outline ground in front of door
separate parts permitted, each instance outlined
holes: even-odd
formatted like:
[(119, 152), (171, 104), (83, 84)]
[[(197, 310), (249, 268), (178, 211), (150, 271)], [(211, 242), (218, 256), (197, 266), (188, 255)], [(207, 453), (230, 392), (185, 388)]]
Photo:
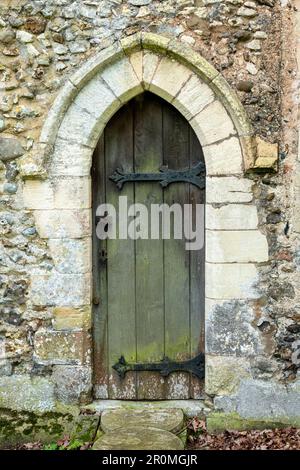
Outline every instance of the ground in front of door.
[(114, 402), (106, 401), (106, 403), (97, 402), (82, 409), (76, 420), (72, 425), (72, 431), (67, 435), (62, 434), (58, 440), (46, 441), (29, 441), (15, 440), (0, 449), (35, 450), (84, 450), (93, 449), (98, 450), (181, 450), (185, 447), (190, 450), (265, 450), (269, 449), (292, 450), (300, 450), (300, 429), (288, 427), (282, 423), (274, 422), (263, 422), (239, 419), (234, 415), (226, 415), (222, 413), (211, 413), (207, 416), (200, 412), (200, 404), (192, 401), (186, 402), (181, 400), (181, 407), (175, 401), (150, 403), (144, 402)]

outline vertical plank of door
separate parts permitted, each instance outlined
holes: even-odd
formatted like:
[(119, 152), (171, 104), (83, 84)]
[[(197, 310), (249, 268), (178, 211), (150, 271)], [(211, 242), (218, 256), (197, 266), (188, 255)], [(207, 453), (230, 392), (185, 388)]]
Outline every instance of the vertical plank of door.
[(100, 251), (106, 251), (106, 241), (100, 241), (96, 235), (96, 210), (98, 205), (105, 202), (105, 166), (104, 143), (104, 136), (102, 135), (96, 148), (94, 153), (92, 170), (93, 186), (93, 191), (92, 195), (93, 203), (93, 212), (92, 216), (93, 226), (92, 234), (93, 240), (93, 340), (94, 380), (94, 395), (96, 399), (103, 399), (108, 398), (108, 384), (107, 339), (107, 306), (106, 265), (100, 262)]
[[(139, 239), (135, 243), (136, 249), (136, 308), (137, 340), (137, 361), (146, 363), (160, 361), (164, 354), (164, 301), (163, 288), (164, 284), (163, 273), (163, 240)], [(162, 145), (162, 103), (150, 94), (135, 99), (134, 138), (135, 172), (158, 172), (163, 160)], [(164, 380), (159, 373), (151, 372), (138, 372), (137, 379), (138, 399), (144, 399), (148, 400), (165, 398), (164, 393)], [(150, 213), (152, 204), (162, 204), (162, 187), (156, 182), (140, 182), (135, 185), (135, 202), (145, 205)]]
[[(128, 372), (124, 379), (120, 379), (116, 372), (111, 368), (118, 360), (122, 354), (128, 362), (136, 362), (136, 334), (135, 311), (135, 253), (134, 242), (128, 239), (120, 240), (117, 235), (117, 240), (107, 239), (107, 281), (108, 303), (108, 339), (109, 361), (109, 397), (113, 399), (136, 399), (136, 372)], [(115, 184), (109, 178), (117, 168), (122, 168), (126, 172), (133, 172), (133, 121), (132, 104), (125, 106), (113, 117), (105, 131), (106, 181), (106, 189), (107, 203), (113, 204), (118, 209), (119, 196), (127, 196), (129, 205), (134, 202), (134, 189), (132, 184), (125, 185), (120, 193)]]
[[(164, 273), (165, 295), (165, 323), (166, 327), (165, 344), (165, 355), (171, 359), (178, 360), (187, 360), (190, 355), (190, 331), (189, 292), (190, 288), (189, 275), (189, 253), (185, 248), (185, 240), (176, 240), (171, 236), (171, 240), (164, 240)], [(183, 169), (189, 166), (189, 125), (179, 113), (168, 105), (164, 106), (163, 121), (164, 164), (173, 169)], [(189, 374), (176, 372), (167, 378), (166, 399), (189, 399), (189, 388), (190, 379)], [(183, 206), (189, 202), (189, 186), (184, 183), (175, 183), (166, 188), (164, 192), (164, 202), (170, 205), (177, 203)]]
[[(194, 250), (190, 251), (190, 314), (191, 336), (191, 358), (205, 351), (204, 338), (204, 333), (205, 289), (205, 250), (204, 246), (199, 250)], [(190, 148), (190, 166), (194, 166), (197, 162), (204, 161), (202, 149), (200, 144), (192, 128), (189, 128)], [(202, 190), (190, 184), (190, 202), (193, 206), (193, 229), (195, 229), (195, 208), (196, 204), (205, 204), (205, 190)], [(191, 376), (191, 388), (190, 392), (191, 398), (198, 399), (203, 396), (203, 392), (204, 382), (195, 377)], [(203, 239), (205, 242), (205, 229), (204, 210), (203, 212), (203, 218), (201, 221), (201, 225), (197, 227), (198, 235), (201, 230)]]

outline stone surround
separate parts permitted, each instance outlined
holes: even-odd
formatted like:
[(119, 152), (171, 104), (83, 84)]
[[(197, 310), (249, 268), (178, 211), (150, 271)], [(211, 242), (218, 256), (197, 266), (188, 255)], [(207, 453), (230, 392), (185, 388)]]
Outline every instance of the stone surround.
[(299, 13), (288, 4), (269, 2), (166, 0), (115, 0), (92, 2), (4, 0), (0, 7), (0, 189), (1, 197), (0, 216), (2, 240), (0, 282), (1, 312), (0, 355), (0, 407), (30, 413), (56, 412), (91, 403), (93, 376), (91, 363), (92, 345), (91, 183), (90, 172), (93, 150), (106, 124), (114, 113), (131, 98), (148, 89), (177, 107), (191, 124), (203, 148), (207, 170), (206, 201), (206, 397), (211, 408), (246, 419), (275, 419), (287, 423), (296, 421), (300, 416), (299, 367), (299, 265), (299, 217), (298, 94), (299, 83), (296, 48), (299, 37)]

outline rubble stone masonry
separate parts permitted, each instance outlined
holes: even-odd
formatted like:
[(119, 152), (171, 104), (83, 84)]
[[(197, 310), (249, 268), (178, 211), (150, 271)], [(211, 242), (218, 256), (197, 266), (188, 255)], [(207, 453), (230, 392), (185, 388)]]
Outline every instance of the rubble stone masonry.
[(299, 134), (300, 0), (27, 0), (0, 0), (0, 409), (40, 413), (76, 414), (76, 407), (93, 401), (91, 285), (91, 195), (90, 167), (93, 149), (107, 121), (122, 104), (147, 89), (169, 101), (189, 120), (203, 146), (207, 169), (206, 256), (206, 381), (203, 413), (211, 409), (249, 419), (300, 424), (300, 177)]

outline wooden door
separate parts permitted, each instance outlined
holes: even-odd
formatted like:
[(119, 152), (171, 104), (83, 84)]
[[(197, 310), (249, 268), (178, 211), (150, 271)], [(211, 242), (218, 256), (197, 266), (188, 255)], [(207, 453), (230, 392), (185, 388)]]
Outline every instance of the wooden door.
[[(186, 239), (120, 239), (101, 241), (96, 238), (94, 225), (93, 269), (94, 295), (94, 364), (95, 398), (152, 400), (157, 399), (177, 399), (200, 398), (203, 382), (189, 372), (183, 371), (174, 372), (167, 376), (162, 376), (160, 372), (146, 370), (128, 371), (122, 379), (113, 368), (122, 356), (130, 364), (148, 364), (159, 363), (166, 357), (171, 361), (183, 362), (204, 352), (204, 248), (198, 251), (185, 250)], [(205, 191), (191, 184), (183, 182), (174, 183), (163, 189), (157, 181), (129, 182), (120, 191), (109, 177), (120, 167), (125, 173), (157, 173), (164, 164), (175, 171), (192, 167), (203, 160), (202, 149), (191, 127), (176, 109), (151, 93), (145, 93), (129, 102), (111, 119), (104, 132), (95, 151), (92, 173), (93, 179), (93, 215), (94, 221), (98, 205), (105, 202), (118, 206), (119, 195), (127, 196), (129, 205), (133, 203), (144, 203), (149, 209), (152, 204), (204, 204)], [(205, 230), (203, 221), (200, 230)]]

